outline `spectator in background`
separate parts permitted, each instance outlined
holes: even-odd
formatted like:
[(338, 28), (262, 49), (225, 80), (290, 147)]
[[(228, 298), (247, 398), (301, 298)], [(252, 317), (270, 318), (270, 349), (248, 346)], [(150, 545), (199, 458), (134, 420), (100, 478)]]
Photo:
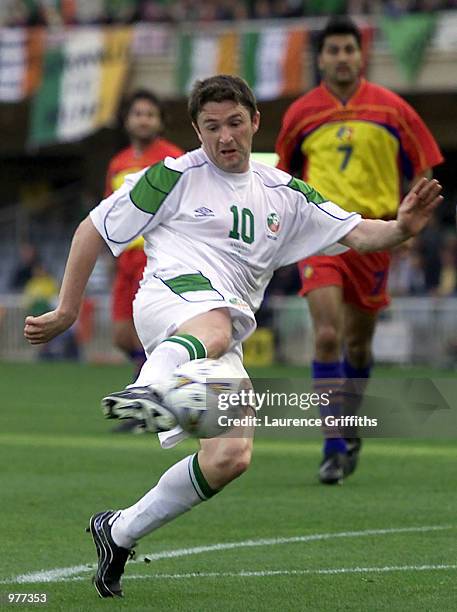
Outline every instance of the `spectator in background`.
[(0, 330), (6, 317), (6, 308), (0, 304)]
[(239, 19), (246, 19), (248, 15), (246, 2), (242, 0), (223, 0), (219, 1), (213, 0), (203, 0), (197, 3), (189, 0), (181, 0), (170, 5), (170, 15), (175, 22), (186, 21), (200, 21), (204, 22), (223, 21), (231, 21)]
[(442, 231), (438, 217), (435, 214), (431, 219), (427, 228), (417, 237), (416, 242), (418, 251), (423, 263), (425, 290), (426, 294), (434, 295), (439, 284), (441, 272), (441, 261), (440, 254), (442, 243)]
[[(184, 152), (172, 143), (161, 136), (164, 129), (164, 114), (163, 105), (155, 94), (148, 90), (138, 90), (129, 97), (123, 115), (123, 124), (131, 144), (113, 157), (109, 165), (106, 178), (105, 197), (107, 197), (123, 184), (125, 176), (158, 162), (168, 156), (178, 157)], [(135, 365), (135, 379), (145, 359), (144, 351), (135, 329), (133, 321), (133, 301), (138, 290), (146, 262), (146, 256), (143, 249), (144, 241), (141, 237), (132, 242), (117, 260), (116, 273), (112, 293), (113, 342)], [(128, 430), (130, 423), (121, 425), (121, 431)], [(131, 424), (136, 428), (136, 423)]]
[(391, 263), (389, 272), (388, 287), (389, 293), (393, 296), (425, 295), (425, 279), (423, 259), (414, 241), (410, 241), (391, 252)]
[(56, 281), (52, 275), (48, 272), (41, 262), (38, 262), (33, 265), (30, 277), (24, 285), (23, 290), (24, 303), (28, 311), (33, 312), (34, 316), (38, 316), (53, 307), (57, 297), (59, 289)]
[(77, 0), (77, 1), (74, 7), (74, 14), (72, 21), (79, 25), (86, 25), (99, 23), (103, 23), (105, 20), (104, 8), (105, 4), (105, 0)]
[(131, 24), (139, 20), (140, 12), (139, 2), (136, 0), (110, 0), (105, 5), (105, 19), (107, 23)]
[(445, 297), (455, 295), (457, 288), (457, 239), (455, 235), (449, 235), (445, 237), (444, 242), (440, 250), (440, 268), (439, 282), (436, 291), (436, 296)]
[(142, 0), (139, 8), (141, 21), (157, 23), (172, 21), (172, 17), (171, 2), (166, 2), (166, 0)]
[(413, 12), (415, 8), (416, 4), (416, 0), (383, 0), (383, 13), (388, 16), (393, 17), (399, 17), (405, 14)]
[(254, 0), (252, 7), (252, 11), (251, 16), (255, 19), (269, 19), (273, 17), (273, 9), (270, 0)]
[(20, 243), (18, 256), (19, 260), (16, 267), (13, 271), (10, 278), (9, 288), (14, 291), (22, 291), (28, 281), (32, 278), (34, 269), (40, 262), (40, 259), (37, 248), (32, 244), (28, 242)]
[(273, 0), (273, 13), (276, 18), (289, 18), (300, 17), (304, 15), (304, 8), (302, 0)]
[(445, 0), (418, 0), (416, 10), (421, 12), (430, 13), (446, 9), (448, 4)]
[(260, 308), (256, 314), (256, 318), (259, 327), (263, 326), (272, 327), (273, 323), (273, 310), (270, 298), (277, 296), (296, 296), (301, 286), (299, 273), (296, 264), (285, 266), (276, 270), (265, 292), (264, 298)]
[(0, 0), (0, 27), (37, 25), (60, 26), (64, 24), (128, 24), (140, 21), (156, 23), (166, 22), (199, 21), (207, 22), (251, 19), (265, 19), (344, 14), (366, 14), (377, 15), (384, 14), (395, 17), (416, 12), (433, 12), (457, 7), (457, 0), (232, 0), (201, 0), (196, 2), (192, 0)]
[(38, 11), (41, 18), (41, 21), (49, 27), (61, 27), (64, 23), (62, 7), (59, 0), (36, 0)]
[(384, 0), (347, 0), (347, 14), (354, 15), (369, 14), (378, 15), (383, 12), (383, 8)]
[(217, 20), (242, 20), (248, 18), (248, 14), (246, 2), (242, 0), (223, 0), (217, 3), (216, 16)]
[[(33, 267), (31, 278), (26, 283), (23, 290), (23, 301), (25, 309), (36, 316), (43, 314), (56, 306), (59, 289), (58, 283), (55, 279), (41, 263), (36, 263)], [(77, 322), (60, 336), (52, 339), (40, 347), (38, 354), (38, 358), (42, 360), (54, 360), (67, 359), (78, 360), (80, 355), (75, 333)]]
[(179, 0), (176, 2), (171, 2), (169, 10), (172, 20), (179, 23), (183, 21), (195, 21), (198, 17), (197, 4), (189, 0)]
[(36, 17), (36, 7), (35, 7), (25, 0), (1, 0), (0, 5), (0, 27), (23, 27), (34, 24)]

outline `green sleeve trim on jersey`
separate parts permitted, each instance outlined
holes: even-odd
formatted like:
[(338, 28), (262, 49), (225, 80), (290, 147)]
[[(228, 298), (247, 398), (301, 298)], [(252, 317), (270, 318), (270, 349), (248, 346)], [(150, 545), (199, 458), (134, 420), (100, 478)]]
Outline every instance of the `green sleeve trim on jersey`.
[(175, 186), (181, 177), (183, 173), (167, 168), (162, 161), (150, 167), (133, 188), (130, 193), (130, 197), (135, 206), (144, 212), (154, 214), (158, 211), (163, 202)]
[(307, 200), (315, 204), (321, 204), (327, 201), (322, 195), (307, 183), (297, 178), (293, 177), (287, 185), (289, 187), (295, 190), (301, 192), (305, 196)]
[(209, 279), (200, 274), (186, 274), (163, 281), (173, 292), (179, 295), (183, 293), (197, 291), (215, 291)]

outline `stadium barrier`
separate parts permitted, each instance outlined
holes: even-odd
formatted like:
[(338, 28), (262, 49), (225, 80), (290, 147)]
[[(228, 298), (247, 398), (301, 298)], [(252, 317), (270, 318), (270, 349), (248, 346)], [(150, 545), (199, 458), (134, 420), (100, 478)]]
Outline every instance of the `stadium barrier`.
[[(401, 297), (393, 299), (391, 306), (382, 313), (373, 342), (376, 361), (395, 364), (422, 364), (453, 368), (457, 362), (457, 297), (445, 298), (419, 297)], [(26, 311), (20, 295), (7, 294), (0, 296), (0, 361), (26, 361), (40, 358), (53, 359), (65, 358), (86, 360), (92, 362), (121, 363), (124, 359), (121, 353), (111, 345), (110, 297), (106, 294), (94, 294), (87, 299), (78, 321), (68, 336), (58, 341), (47, 352), (28, 345), (23, 337), (23, 324)], [(268, 325), (264, 324), (246, 344), (245, 351), (249, 365), (267, 365), (274, 362), (295, 365), (305, 365), (310, 363), (313, 350), (313, 334), (306, 300), (296, 297), (275, 297), (268, 299), (266, 310)], [(75, 342), (79, 351), (73, 350)]]

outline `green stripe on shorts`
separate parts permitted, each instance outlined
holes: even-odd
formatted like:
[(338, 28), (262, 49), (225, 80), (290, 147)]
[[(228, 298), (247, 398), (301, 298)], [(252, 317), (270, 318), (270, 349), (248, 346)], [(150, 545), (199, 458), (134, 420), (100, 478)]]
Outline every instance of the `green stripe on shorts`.
[(215, 291), (209, 279), (200, 274), (186, 274), (166, 280), (163, 280), (164, 284), (168, 286), (173, 292), (179, 295), (183, 293), (197, 291)]

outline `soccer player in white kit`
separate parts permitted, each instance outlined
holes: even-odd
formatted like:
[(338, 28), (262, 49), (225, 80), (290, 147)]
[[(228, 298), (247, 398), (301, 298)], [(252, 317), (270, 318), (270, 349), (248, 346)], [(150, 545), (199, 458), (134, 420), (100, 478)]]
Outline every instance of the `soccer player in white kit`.
[[(396, 221), (364, 220), (357, 214), (345, 212), (306, 184), (284, 172), (250, 160), (253, 135), (258, 131), (260, 117), (253, 93), (242, 78), (220, 75), (196, 82), (189, 99), (189, 113), (202, 147), (177, 159), (167, 158), (146, 170), (127, 177), (122, 187), (98, 205), (75, 231), (56, 310), (37, 317), (26, 317), (24, 336), (33, 344), (45, 342), (69, 327), (75, 321), (89, 275), (105, 243), (116, 256), (138, 235), (144, 235), (148, 264), (134, 304), (134, 321), (148, 358), (134, 386), (104, 398), (105, 410), (112, 416), (145, 418), (149, 430), (160, 432), (162, 446), (168, 447), (184, 437), (170, 412), (161, 403), (161, 385), (176, 368), (190, 360), (206, 357), (227, 360), (242, 379), (248, 377), (242, 363), (241, 342), (255, 330), (254, 314), (275, 269), (317, 253), (337, 253), (348, 247), (364, 252), (391, 248), (420, 232), (441, 200), (441, 185), (435, 180), (422, 179), (404, 199)], [(200, 441), (200, 450), (169, 468), (152, 489), (133, 505), (123, 510), (99, 512), (90, 518), (90, 530), (98, 553), (98, 568), (93, 582), (100, 597), (122, 596), (121, 579), (127, 559), (139, 539), (216, 494), (249, 467), (252, 448), (252, 431), (248, 427), (230, 435)]]

